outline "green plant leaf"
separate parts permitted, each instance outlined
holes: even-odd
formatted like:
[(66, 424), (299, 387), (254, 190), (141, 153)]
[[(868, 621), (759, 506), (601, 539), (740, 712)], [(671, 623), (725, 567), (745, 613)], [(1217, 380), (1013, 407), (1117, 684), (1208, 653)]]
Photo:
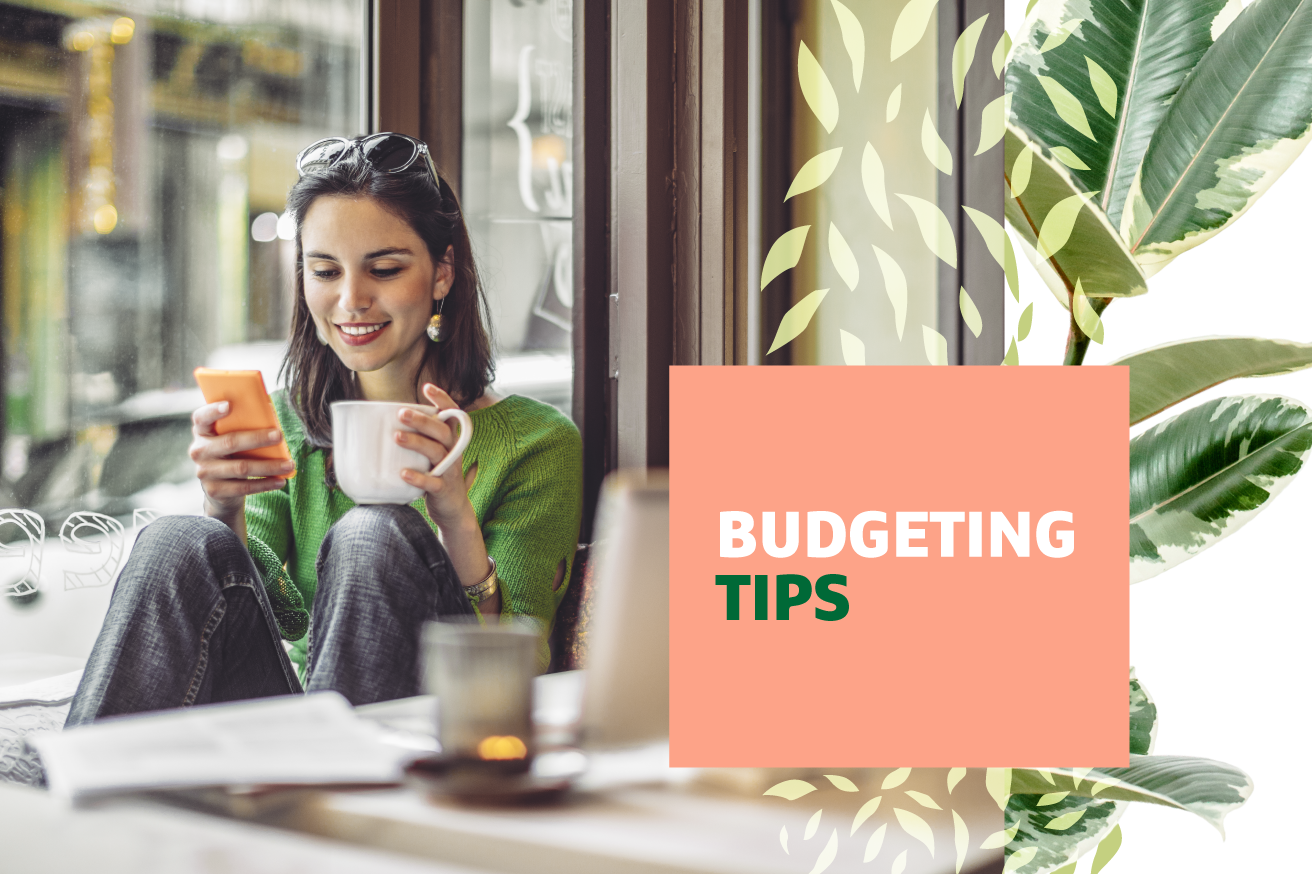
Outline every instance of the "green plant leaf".
[(796, 266), (802, 254), (810, 225), (805, 225), (790, 230), (781, 235), (772, 245), (767, 255), (761, 271), (761, 289), (764, 290), (769, 283), (780, 274)]
[(866, 363), (864, 342), (854, 335), (840, 328), (840, 343), (845, 365), (861, 366)]
[(1303, 458), (1312, 446), (1312, 420), (1307, 409), (1296, 401), (1279, 397), (1245, 396), (1214, 399), (1153, 427), (1130, 441), (1130, 562), (1132, 583), (1154, 576), (1201, 552), (1244, 525), (1300, 472)]
[(921, 136), (921, 143), (923, 152), (933, 165), (941, 172), (951, 176), (953, 169), (953, 164), (951, 151), (938, 134), (928, 109), (923, 118)]
[[(1178, 88), (1212, 42), (1210, 26), (1226, 0), (1088, 0), (1079, 5), (1080, 23), (1078, 38), (1055, 50), (1043, 51), (1052, 36), (1063, 29), (1070, 4), (1059, 0), (1044, 0), (1019, 31), (1006, 76), (1007, 89), (1015, 94), (1015, 121), (1047, 148), (1070, 146), (1086, 166), (1073, 174), (1083, 190), (1100, 191), (1098, 205), (1119, 233), (1123, 205), (1151, 137)], [(1039, 77), (1043, 75), (1061, 84), (1075, 103), (1092, 111), (1085, 118), (1093, 137), (1077, 136), (1053, 104)]]
[(1157, 707), (1131, 668), (1130, 677), (1130, 711), (1129, 715), (1130, 753), (1138, 755), (1151, 755), (1155, 742), (1157, 723)]
[(1012, 41), (1009, 34), (1004, 30), (993, 51), (991, 60), (995, 77), (1000, 77), (1008, 55), (1012, 46)]
[(1073, 315), (1077, 324), (1084, 333), (1095, 343), (1102, 344), (1104, 337), (1103, 324), (1099, 315), (1092, 305), (1087, 296), (1081, 293), (1081, 285), (1078, 279), (1076, 291), (1072, 296)]
[(785, 202), (794, 196), (811, 190), (822, 184), (831, 176), (838, 164), (842, 151), (842, 146), (818, 154), (806, 162), (798, 172), (791, 184), (785, 197)]
[[(1013, 860), (1021, 860), (1014, 869), (1019, 874), (1049, 874), (1092, 851), (1123, 813), (1126, 803), (1069, 796), (1053, 805), (1040, 808), (1036, 804), (1040, 796), (1033, 794), (1018, 794), (1012, 796), (1006, 809), (1004, 823), (1015, 832), (1006, 845), (1007, 864), (1013, 864)], [(1064, 828), (1050, 828), (1049, 823), (1061, 827), (1063, 817), (1074, 819)]]
[(906, 319), (907, 303), (907, 283), (905, 274), (892, 256), (872, 244), (884, 280), (885, 290), (894, 311), (895, 325), (899, 340), (903, 338)]
[[(1040, 274), (1063, 306), (1069, 306), (1069, 297), (1078, 278), (1089, 297), (1129, 297), (1149, 290), (1144, 273), (1102, 210), (1093, 203), (1085, 203), (1075, 214), (1064, 245), (1045, 263), (1049, 269), (1040, 269)], [(1014, 124), (1009, 124), (1005, 140), (1004, 168), (1009, 167), (1017, 177), (1028, 168), (1027, 178), (1019, 196), (1003, 200), (1007, 219), (1028, 247), (1038, 251), (1040, 234), (1059, 204), (1078, 205), (1092, 195), (1072, 176), (1074, 172), (1043, 152), (1026, 131)], [(1059, 227), (1053, 224), (1049, 237)], [(1018, 185), (1012, 182), (1013, 195)]]
[(831, 222), (829, 227), (828, 242), (830, 258), (840, 277), (850, 290), (854, 290), (859, 281), (859, 268), (854, 255), (838, 228)]
[(936, 204), (918, 197), (899, 193), (895, 195), (911, 208), (916, 218), (923, 239), (928, 248), (943, 261), (953, 268), (957, 266), (955, 238), (947, 218)]
[(1208, 337), (1165, 344), (1124, 357), (1112, 363), (1130, 367), (1130, 425), (1136, 424), (1208, 388), (1234, 378), (1265, 376), (1294, 372), (1312, 366), (1312, 345), (1290, 341), (1240, 337)]
[(821, 289), (812, 292), (791, 308), (782, 318), (774, 340), (767, 354), (771, 353), (795, 338), (808, 326), (813, 316), (829, 289)]
[[(982, 330), (982, 317), (972, 299), (962, 285), (959, 294), (959, 307), (963, 321), (974, 336), (978, 338)], [(964, 774), (964, 769), (954, 769), (949, 776), (949, 794), (955, 783), (951, 778), (958, 770), (962, 773), (956, 776), (958, 781)]]
[(828, 133), (832, 133), (839, 116), (839, 106), (836, 94), (825, 72), (807, 46), (804, 41), (799, 43), (798, 72), (800, 89), (807, 104)]
[(859, 93), (863, 73), (865, 44), (864, 30), (858, 19), (847, 6), (837, 0), (831, 0), (840, 28), (844, 45), (853, 66), (853, 79), (855, 90)]
[[(1242, 805), (1251, 793), (1253, 786), (1251, 779), (1242, 771), (1230, 765), (1208, 759), (1177, 756), (1147, 756), (1131, 755), (1129, 767), (1090, 769), (1091, 778), (1076, 786), (1074, 769), (1064, 768), (1049, 769), (1059, 788), (1072, 792), (1067, 801), (1087, 801), (1092, 798), (1092, 788), (1100, 784), (1110, 784), (1096, 796), (1100, 803), (1124, 801), (1146, 802), (1192, 812), (1224, 834), (1223, 825), (1225, 816)], [(1044, 782), (1033, 770), (1015, 769), (1013, 787), (1017, 797), (1029, 796), (1041, 790)], [(1037, 814), (1045, 820), (1060, 808), (1055, 807)]]
[(1279, 177), (1312, 138), (1312, 2), (1305, 0), (1262, 0), (1247, 6), (1216, 40), (1178, 90), (1151, 139), (1128, 197), (1120, 228), (1131, 249), (1150, 275), (1181, 253), (1214, 236), (1237, 220)]
[(898, 84), (890, 94), (886, 107), (886, 123), (892, 123), (897, 117), (900, 110), (902, 89), (902, 85)]
[(1038, 81), (1043, 88), (1058, 116), (1069, 125), (1091, 140), (1097, 141), (1088, 123), (1086, 114), (1080, 100), (1061, 83), (1049, 76), (1039, 76)]
[(883, 164), (872, 144), (867, 141), (862, 158), (862, 182), (868, 200), (876, 213), (889, 228), (894, 229), (886, 190)]
[(938, 0), (909, 0), (901, 11), (895, 23), (891, 39), (890, 60), (895, 60), (915, 47), (922, 39), (937, 4)]
[(954, 95), (957, 107), (960, 108), (964, 94), (965, 77), (974, 59), (981, 32), (988, 18), (986, 14), (970, 24), (961, 34), (955, 43), (952, 58), (952, 76)]

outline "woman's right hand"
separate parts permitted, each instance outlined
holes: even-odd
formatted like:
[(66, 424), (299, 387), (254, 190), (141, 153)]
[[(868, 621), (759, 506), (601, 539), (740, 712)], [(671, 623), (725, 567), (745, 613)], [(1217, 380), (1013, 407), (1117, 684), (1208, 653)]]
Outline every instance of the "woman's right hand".
[(280, 489), (295, 467), (291, 461), (238, 458), (229, 457), (236, 453), (276, 445), (283, 437), (278, 430), (259, 430), (235, 431), (218, 436), (214, 425), (231, 411), (227, 401), (204, 405), (193, 413), (193, 441), (189, 450), (190, 457), (197, 464), (197, 474), (205, 494), (205, 514), (230, 523), (240, 523), (246, 495)]

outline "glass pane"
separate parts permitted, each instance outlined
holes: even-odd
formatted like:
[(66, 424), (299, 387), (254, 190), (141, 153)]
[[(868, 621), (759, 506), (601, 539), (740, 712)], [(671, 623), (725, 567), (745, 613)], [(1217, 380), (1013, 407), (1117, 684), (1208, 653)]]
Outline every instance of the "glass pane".
[(129, 3), (0, 4), (0, 208), (3, 214), (0, 285), (3, 296), (3, 463), (0, 506), (35, 513), (0, 515), (0, 564), (0, 593), (31, 575), (29, 558), (41, 551), (33, 584), (54, 597), (109, 583), (100, 566), (126, 551), (113, 546), (156, 512), (197, 512), (202, 495), (187, 453), (190, 411), (201, 403), (190, 372), (198, 365), (260, 367), (272, 383), (290, 324), (294, 258), (291, 227), (281, 220), (298, 150), (318, 137), (357, 133), (360, 123), (362, 0), (257, 0), (221, 3), (190, 0), (139, 0)]
[(522, 393), (555, 405), (569, 415), (572, 384), (571, 332), (572, 280), (572, 10), (571, 0), (495, 0), (465, 6), (464, 66), (463, 203), (493, 315), (497, 344), (497, 391)]

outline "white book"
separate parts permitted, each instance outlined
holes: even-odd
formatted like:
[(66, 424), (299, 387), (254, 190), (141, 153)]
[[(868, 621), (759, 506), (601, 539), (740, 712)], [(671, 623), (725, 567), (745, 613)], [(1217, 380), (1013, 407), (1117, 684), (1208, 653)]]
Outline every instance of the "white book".
[(52, 794), (74, 801), (107, 794), (149, 790), (244, 785), (382, 784), (400, 782), (404, 766), (421, 753), (384, 742), (380, 726), (358, 717), (344, 698), (333, 691), (196, 707), (109, 719), (63, 732), (33, 735), (27, 741), (39, 751)]

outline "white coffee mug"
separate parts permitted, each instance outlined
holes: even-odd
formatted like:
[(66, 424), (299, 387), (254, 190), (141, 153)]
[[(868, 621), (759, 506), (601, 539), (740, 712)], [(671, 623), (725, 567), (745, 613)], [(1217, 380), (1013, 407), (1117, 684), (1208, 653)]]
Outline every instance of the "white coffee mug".
[(426, 457), (417, 451), (398, 445), (394, 436), (397, 431), (417, 431), (399, 420), (399, 411), (407, 408), (431, 415), (435, 409), (428, 405), (369, 401), (339, 401), (331, 405), (333, 436), (333, 462), (337, 480), (343, 491), (358, 504), (408, 504), (423, 494), (423, 490), (404, 481), (399, 474), (404, 467), (438, 477), (460, 459), (472, 436), (473, 430), (470, 416), (458, 408), (443, 410), (436, 414), (442, 421), (459, 420), (459, 436), (453, 449), (431, 471)]

